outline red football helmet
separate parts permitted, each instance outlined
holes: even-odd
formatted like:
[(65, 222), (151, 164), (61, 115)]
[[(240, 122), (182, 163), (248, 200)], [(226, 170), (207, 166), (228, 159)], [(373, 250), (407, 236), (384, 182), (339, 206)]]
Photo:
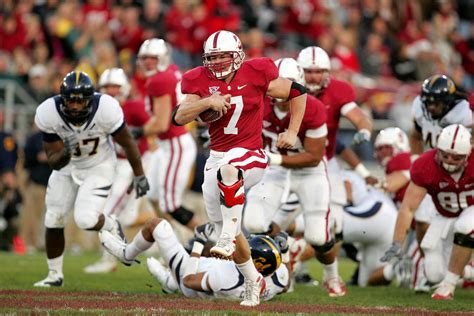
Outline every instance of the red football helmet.
[[(245, 54), (242, 49), (242, 45), (240, 40), (234, 33), (226, 31), (218, 31), (209, 36), (204, 45), (203, 64), (212, 74), (216, 78), (220, 80), (224, 79), (234, 72), (239, 69), (245, 57)], [(229, 53), (230, 59), (222, 61), (216, 60), (216, 57), (221, 56)]]

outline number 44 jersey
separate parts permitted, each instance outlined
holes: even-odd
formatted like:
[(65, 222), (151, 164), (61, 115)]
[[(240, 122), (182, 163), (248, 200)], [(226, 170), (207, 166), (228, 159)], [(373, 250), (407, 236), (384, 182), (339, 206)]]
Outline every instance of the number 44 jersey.
[(39, 129), (43, 132), (43, 140), (50, 141), (63, 140), (75, 133), (78, 143), (78, 145), (73, 152), (71, 158), (71, 164), (73, 168), (82, 169), (90, 168), (105, 162), (116, 162), (116, 156), (113, 143), (109, 136), (115, 134), (125, 126), (123, 112), (119, 104), (115, 99), (108, 95), (96, 93), (91, 100), (90, 103), (92, 110), (90, 117), (86, 122), (79, 126), (74, 125), (65, 118), (60, 109), (64, 100), (59, 96), (51, 97), (40, 104), (36, 111), (35, 119), (35, 123)]

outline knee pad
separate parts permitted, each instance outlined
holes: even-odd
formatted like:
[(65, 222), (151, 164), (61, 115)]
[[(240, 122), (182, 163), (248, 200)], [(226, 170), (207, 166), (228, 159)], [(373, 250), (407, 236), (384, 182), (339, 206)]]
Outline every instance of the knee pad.
[(88, 216), (86, 216), (82, 212), (80, 216), (77, 216), (78, 212), (74, 212), (74, 219), (76, 224), (79, 228), (84, 230), (88, 230), (92, 228), (97, 225), (98, 221), (98, 217), (88, 214)]
[(236, 205), (243, 205), (245, 200), (244, 194), (243, 173), (241, 169), (238, 169), (238, 177), (237, 182), (231, 185), (227, 185), (223, 183), (223, 182), (220, 168), (217, 173), (218, 185), (220, 192), (220, 203), (228, 207), (232, 207)]
[(311, 244), (312, 247), (317, 253), (322, 254), (326, 253), (332, 249), (335, 243), (334, 239), (329, 240), (329, 241), (322, 245), (319, 245)]
[(463, 234), (458, 232), (454, 234), (454, 244), (464, 247), (474, 249), (474, 236)]
[(443, 280), (447, 271), (447, 267), (443, 263), (443, 258), (439, 255), (433, 255), (429, 253), (425, 253), (424, 271), (426, 277), (430, 283), (437, 284)]
[(180, 207), (172, 212), (170, 212), (170, 215), (177, 221), (181, 224), (185, 226), (191, 221), (194, 215), (194, 213), (181, 206)]
[(160, 222), (155, 228), (153, 232), (153, 237), (154, 235), (155, 240), (162, 239), (166, 239), (172, 236), (173, 236), (174, 232), (172, 227), (168, 221), (163, 219)]

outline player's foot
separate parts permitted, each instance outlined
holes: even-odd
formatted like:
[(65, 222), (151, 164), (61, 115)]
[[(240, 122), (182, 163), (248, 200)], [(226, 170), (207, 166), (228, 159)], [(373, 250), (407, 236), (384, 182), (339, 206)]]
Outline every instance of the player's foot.
[(437, 300), (451, 300), (454, 298), (454, 294), (455, 286), (447, 283), (441, 282), (437, 287), (435, 291), (432, 295), (432, 299)]
[(416, 293), (427, 293), (431, 291), (432, 285), (425, 276), (423, 272), (418, 278), (415, 284), (414, 289)]
[(149, 257), (147, 260), (147, 268), (149, 272), (159, 283), (163, 292), (169, 294), (176, 292), (179, 289), (171, 274), (171, 271), (153, 257)]
[(105, 251), (104, 252), (101, 258), (96, 262), (85, 267), (84, 270), (85, 273), (95, 274), (98, 273), (108, 273), (116, 271), (117, 267), (117, 261), (114, 256)]
[(44, 279), (35, 283), (34, 284), (35, 287), (59, 287), (63, 286), (64, 280), (64, 276), (53, 271), (48, 272), (48, 276)]
[(115, 224), (110, 233), (120, 239), (124, 242), (126, 243), (127, 241), (124, 234), (120, 223), (115, 216), (112, 215), (111, 217), (115, 220)]
[(324, 281), (324, 286), (327, 290), (330, 297), (340, 297), (345, 295), (347, 291), (347, 290), (344, 283), (340, 277), (335, 277)]
[(210, 249), (210, 252), (211, 256), (221, 259), (230, 260), (232, 260), (232, 256), (235, 251), (235, 239), (227, 235), (224, 235), (220, 237), (215, 246)]
[(265, 280), (261, 274), (260, 273), (256, 281), (254, 281), (247, 279), (245, 281), (245, 286), (244, 297), (240, 305), (252, 307), (260, 304), (260, 296), (264, 291), (266, 287), (266, 283)]
[(106, 250), (112, 255), (124, 264), (124, 265), (129, 266), (135, 262), (140, 263), (136, 260), (132, 259), (127, 259), (125, 253), (126, 243), (121, 240), (111, 233), (107, 231), (99, 231), (99, 236), (101, 243), (105, 250)]

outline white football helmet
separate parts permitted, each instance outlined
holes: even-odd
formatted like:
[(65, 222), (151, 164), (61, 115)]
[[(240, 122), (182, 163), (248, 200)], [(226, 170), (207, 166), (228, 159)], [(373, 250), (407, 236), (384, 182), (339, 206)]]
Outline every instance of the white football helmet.
[(113, 97), (119, 100), (122, 100), (127, 98), (130, 92), (131, 87), (128, 80), (127, 76), (122, 68), (111, 68), (105, 70), (101, 75), (99, 79), (98, 85), (101, 92), (105, 93), (104, 87), (111, 85), (115, 85), (120, 87), (120, 93), (117, 95), (113, 95)]
[(324, 88), (328, 85), (329, 81), (329, 72), (331, 68), (331, 64), (330, 59), (328, 55), (322, 48), (315, 46), (310, 46), (301, 50), (297, 58), (297, 61), (301, 67), (305, 70), (326, 70), (326, 71), (322, 79), (319, 83), (315, 82), (306, 82), (306, 87), (312, 92), (316, 92)]
[(437, 144), (437, 160), (446, 171), (450, 173), (456, 172), (462, 169), (466, 164), (472, 149), (471, 140), (471, 133), (464, 125), (454, 124), (446, 127), (440, 133)]
[(138, 58), (149, 56), (156, 57), (158, 58), (158, 63), (156, 69), (150, 70), (146, 70), (145, 75), (148, 76), (154, 75), (158, 71), (165, 71), (168, 67), (171, 62), (171, 52), (170, 48), (167, 44), (163, 39), (154, 38), (144, 41), (140, 47), (138, 54)]
[[(245, 57), (245, 53), (243, 51), (241, 41), (234, 33), (226, 31), (218, 31), (209, 36), (209, 37), (204, 44), (203, 65), (219, 80), (226, 78), (233, 72), (239, 69)], [(223, 53), (230, 53), (232, 56), (232, 60), (228, 62), (213, 62), (211, 56), (220, 55)]]
[(410, 147), (408, 137), (404, 131), (397, 127), (390, 127), (384, 129), (380, 131), (376, 138), (374, 143), (375, 151), (375, 157), (379, 162), (384, 167), (392, 157), (402, 152), (410, 152)]
[(280, 58), (275, 61), (275, 65), (276, 65), (279, 71), (279, 76), (285, 78), (289, 79), (298, 83), (304, 86), (305, 83), (304, 78), (304, 72), (296, 60), (292, 58)]

